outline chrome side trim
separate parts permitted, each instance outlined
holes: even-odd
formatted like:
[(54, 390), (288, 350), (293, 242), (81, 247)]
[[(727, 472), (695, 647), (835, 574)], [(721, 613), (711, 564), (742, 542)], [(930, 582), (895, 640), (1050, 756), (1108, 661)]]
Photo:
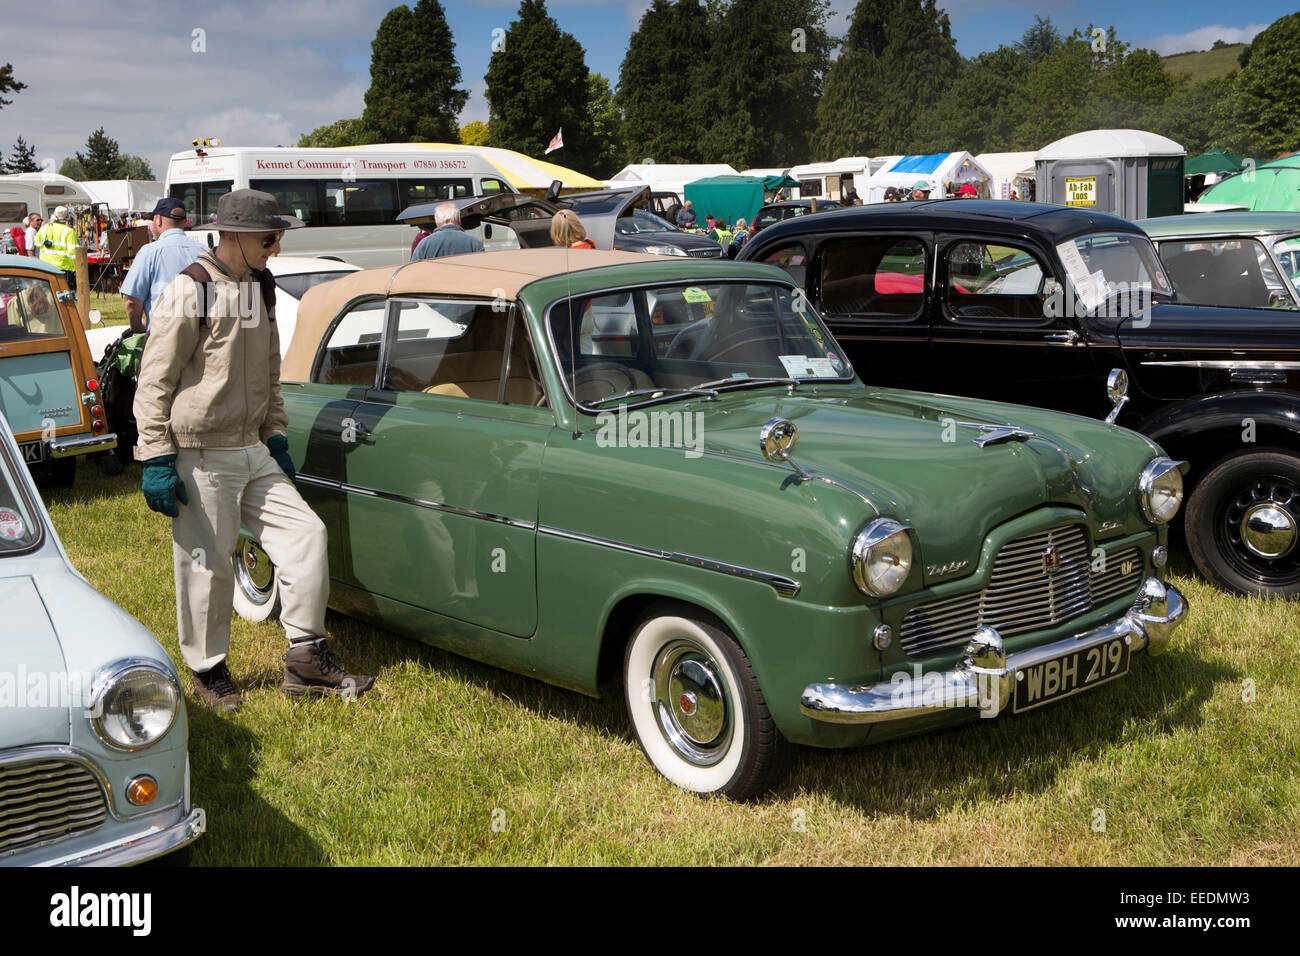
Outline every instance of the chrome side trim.
[(1300, 370), (1300, 361), (1240, 360), (1172, 360), (1170, 361), (1143, 361), (1139, 364), (1146, 366), (1184, 367), (1237, 370)]
[(400, 494), (298, 473), (295, 480), (316, 486), (371, 497), (379, 498), (442, 512), (499, 523), (531, 531), (538, 530), (535, 522), (475, 510), (449, 504)]
[(682, 553), (647, 548), (618, 541), (540, 525), (537, 530), (541, 533), (643, 556), (664, 560), (761, 582), (771, 587), (782, 597), (793, 598), (799, 594), (801, 583), (781, 575)]

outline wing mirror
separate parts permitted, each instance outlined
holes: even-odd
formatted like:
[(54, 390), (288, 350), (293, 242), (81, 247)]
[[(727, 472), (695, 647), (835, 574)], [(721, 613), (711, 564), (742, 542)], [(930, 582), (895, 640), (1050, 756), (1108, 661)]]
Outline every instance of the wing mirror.
[(1105, 421), (1111, 424), (1115, 422), (1122, 408), (1129, 400), (1128, 392), (1129, 382), (1127, 373), (1122, 369), (1115, 368), (1110, 371), (1107, 381), (1107, 395), (1113, 407)]

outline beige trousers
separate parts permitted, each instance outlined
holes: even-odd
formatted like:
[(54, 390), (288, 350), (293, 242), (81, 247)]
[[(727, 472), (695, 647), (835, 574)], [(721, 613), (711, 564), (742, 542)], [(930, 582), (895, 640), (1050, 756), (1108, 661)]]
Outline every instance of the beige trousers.
[(188, 495), (188, 505), (177, 502), (179, 513), (172, 521), (179, 644), (184, 661), (193, 671), (204, 672), (225, 659), (229, 649), (234, 582), (232, 559), (242, 522), (273, 562), (278, 572), (282, 622), (289, 640), (323, 634), (329, 587), (326, 528), (262, 444), (236, 449), (179, 449), (176, 468)]

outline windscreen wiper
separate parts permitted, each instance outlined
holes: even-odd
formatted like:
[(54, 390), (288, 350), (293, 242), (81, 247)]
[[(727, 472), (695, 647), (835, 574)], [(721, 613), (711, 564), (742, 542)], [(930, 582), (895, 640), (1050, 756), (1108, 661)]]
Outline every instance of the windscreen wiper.
[(668, 398), (678, 397), (682, 395), (702, 395), (714, 401), (718, 396), (717, 390), (701, 386), (688, 388), (666, 387), (633, 389), (621, 393), (611, 394), (599, 399), (581, 404), (593, 407), (598, 407), (610, 402), (636, 397), (647, 396), (653, 398), (659, 397)]
[(751, 387), (777, 384), (786, 385), (792, 389), (801, 384), (801, 379), (786, 377), (771, 377), (769, 378), (726, 378), (700, 384), (694, 387), (699, 389), (720, 388), (725, 386), (742, 387)]

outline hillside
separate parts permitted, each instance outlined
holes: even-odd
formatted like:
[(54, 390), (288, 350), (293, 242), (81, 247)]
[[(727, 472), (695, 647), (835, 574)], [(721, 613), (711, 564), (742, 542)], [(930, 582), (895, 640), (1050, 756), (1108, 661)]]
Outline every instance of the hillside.
[(1163, 57), (1165, 64), (1172, 74), (1185, 74), (1191, 77), (1193, 82), (1198, 82), (1214, 77), (1224, 75), (1231, 71), (1239, 68), (1238, 58), (1247, 44), (1238, 43), (1224, 46), (1205, 51), (1181, 53)]

